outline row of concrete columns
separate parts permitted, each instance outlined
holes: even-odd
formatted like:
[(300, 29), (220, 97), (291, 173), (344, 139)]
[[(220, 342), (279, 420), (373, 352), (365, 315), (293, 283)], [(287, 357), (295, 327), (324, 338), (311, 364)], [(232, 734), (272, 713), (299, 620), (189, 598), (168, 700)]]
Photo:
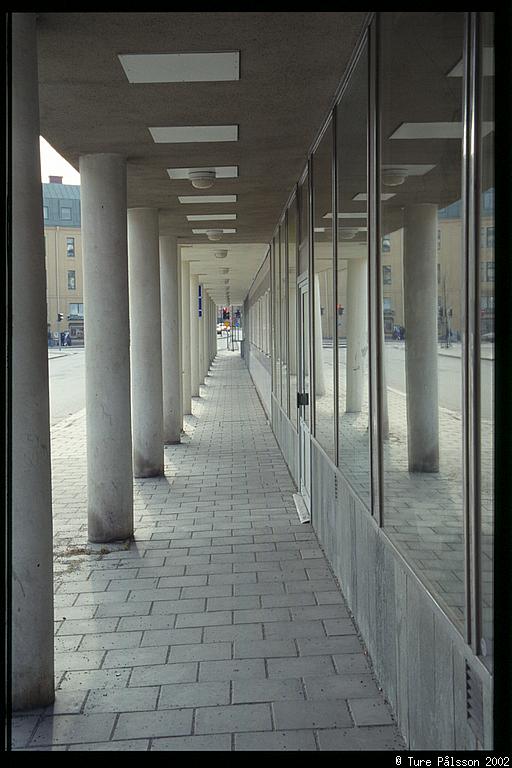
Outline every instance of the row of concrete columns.
[[(190, 264), (180, 262), (176, 238), (160, 234), (157, 208), (127, 208), (126, 159), (116, 154), (90, 154), (80, 157), (86, 347), (85, 352), (88, 538), (93, 542), (123, 541), (133, 536), (133, 477), (158, 476), (164, 472), (164, 444), (180, 442), (184, 413), (191, 413), (191, 396), (199, 396), (199, 383), (204, 380), (214, 355), (215, 311), (211, 298), (203, 290), (201, 319), (199, 315), (198, 275), (190, 275)], [(53, 565), (48, 366), (46, 330), (46, 286), (39, 146), (39, 123), (36, 24), (34, 14), (14, 14), (12, 18), (12, 243), (13, 251), (12, 292), (15, 297), (12, 307), (12, 698), (13, 710), (28, 710), (54, 701), (53, 658)]]

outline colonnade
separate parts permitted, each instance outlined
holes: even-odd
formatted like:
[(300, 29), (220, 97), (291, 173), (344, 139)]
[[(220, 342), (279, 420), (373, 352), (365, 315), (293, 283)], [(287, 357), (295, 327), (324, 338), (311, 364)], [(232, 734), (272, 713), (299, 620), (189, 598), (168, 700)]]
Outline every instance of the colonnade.
[[(216, 305), (202, 285), (200, 307), (198, 275), (190, 273), (190, 263), (182, 260), (176, 237), (160, 233), (158, 209), (150, 207), (127, 208), (127, 159), (115, 153), (94, 153), (80, 156), (82, 233), (86, 347), (85, 352), (88, 539), (92, 542), (126, 541), (133, 537), (133, 477), (155, 477), (164, 473), (164, 444), (180, 442), (184, 414), (191, 413), (191, 398), (199, 395), (199, 384), (205, 381), (216, 352)], [(52, 522), (48, 364), (47, 352), (45, 258), (39, 142), (38, 74), (35, 14), (14, 14), (12, 24), (12, 165), (12, 246), (13, 250), (12, 385), (12, 703), (15, 711), (45, 706), (54, 701)]]

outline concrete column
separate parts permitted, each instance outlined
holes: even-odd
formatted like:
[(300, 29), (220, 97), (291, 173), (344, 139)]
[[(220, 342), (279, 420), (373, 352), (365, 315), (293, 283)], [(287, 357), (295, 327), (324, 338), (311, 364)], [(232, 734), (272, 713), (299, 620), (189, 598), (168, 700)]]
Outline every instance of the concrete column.
[(439, 472), (438, 384), (437, 317), (437, 206), (433, 204), (419, 204), (406, 207), (404, 217), (404, 319), (406, 338), (406, 377), (409, 472)]
[(132, 417), (133, 443), (133, 465), (135, 477), (150, 477), (162, 475), (164, 470), (163, 427), (162, 345), (161, 322), (158, 209), (141, 207), (128, 209), (128, 243), (131, 355)]
[(35, 13), (12, 13), (12, 296), (12, 464), (12, 706), (14, 710), (25, 710), (48, 705), (54, 701), (52, 522), (48, 366), (46, 324), (46, 284), (39, 146), (39, 115), (36, 28)]
[(346, 300), (347, 322), (346, 379), (346, 402), (345, 409), (347, 413), (360, 412), (362, 407), (364, 380), (368, 350), (367, 327), (367, 258), (349, 258), (347, 262), (347, 296)]
[(314, 325), (315, 335), (315, 397), (323, 396), (325, 393), (325, 382), (323, 356), (321, 304), (319, 273), (315, 273), (314, 278), (314, 305), (315, 321)]
[(210, 348), (210, 314), (209, 297), (206, 293), (204, 303), (204, 351), (203, 355), (204, 359), (204, 374), (205, 382), (208, 375), (210, 364), (209, 350)]
[(178, 258), (176, 237), (166, 236), (160, 236), (160, 279), (162, 334), (162, 368), (163, 390), (163, 435), (165, 444), (179, 443), (181, 434), (181, 373), (179, 331), (180, 302), (178, 276)]
[(191, 371), (191, 397), (199, 397), (199, 364), (198, 349), (199, 341), (198, 298), (198, 275), (190, 275), (190, 349)]
[(201, 291), (202, 295), (201, 304), (201, 315), (198, 319), (198, 366), (199, 382), (200, 384), (204, 383), (205, 374), (204, 373), (205, 364), (204, 357), (204, 346), (205, 324), (205, 304), (204, 289), (201, 283)]
[(191, 414), (191, 367), (190, 348), (191, 344), (190, 323), (190, 263), (187, 261), (182, 261), (181, 266), (181, 314), (182, 321), (181, 325), (182, 341), (181, 347), (182, 357), (182, 382), (183, 414)]
[(83, 257), (85, 320), (85, 361), (88, 499), (88, 535), (91, 542), (105, 542), (130, 538), (133, 534), (133, 491), (131, 445), (130, 369), (126, 213), (126, 164), (124, 158), (115, 154), (95, 154), (80, 157), (82, 237)]

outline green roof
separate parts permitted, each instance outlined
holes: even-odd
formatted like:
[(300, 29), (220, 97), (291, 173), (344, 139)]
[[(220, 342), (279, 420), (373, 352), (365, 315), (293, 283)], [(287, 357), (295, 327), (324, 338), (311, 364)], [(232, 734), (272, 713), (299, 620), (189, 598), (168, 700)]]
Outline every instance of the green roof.
[(46, 198), (80, 199), (80, 185), (68, 185), (56, 183), (42, 183), (43, 191), (43, 197)]

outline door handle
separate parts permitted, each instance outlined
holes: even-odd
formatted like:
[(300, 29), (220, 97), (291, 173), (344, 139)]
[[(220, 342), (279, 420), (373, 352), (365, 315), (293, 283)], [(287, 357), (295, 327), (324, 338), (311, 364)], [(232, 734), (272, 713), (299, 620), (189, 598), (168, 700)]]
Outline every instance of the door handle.
[(297, 392), (297, 408), (309, 405), (309, 393), (305, 392)]

